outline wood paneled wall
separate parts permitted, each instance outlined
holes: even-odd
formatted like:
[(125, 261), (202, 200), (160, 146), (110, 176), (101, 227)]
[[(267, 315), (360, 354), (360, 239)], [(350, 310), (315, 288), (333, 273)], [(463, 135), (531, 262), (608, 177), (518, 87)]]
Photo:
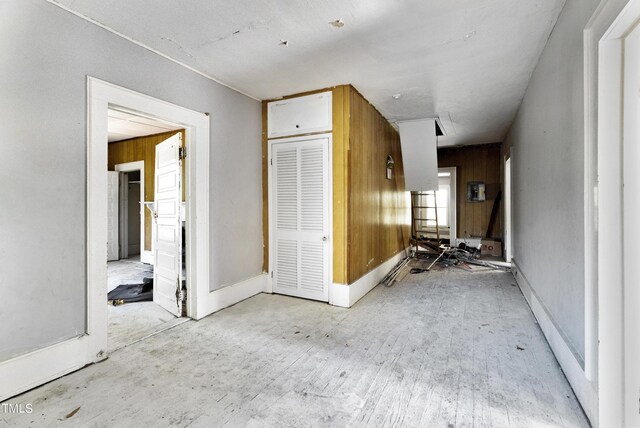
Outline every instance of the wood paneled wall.
[(349, 190), (350, 166), (349, 162), (350, 150), (350, 141), (349, 137), (351, 124), (349, 119), (350, 111), (350, 86), (343, 85), (333, 89), (332, 98), (332, 121), (333, 125), (332, 142), (332, 165), (333, 171), (332, 175), (333, 187), (333, 283), (348, 284), (349, 246), (348, 248), (349, 225), (348, 217), (349, 211)]
[[(144, 137), (130, 139), (108, 144), (108, 170), (114, 171), (117, 164), (139, 161), (144, 161), (144, 201), (153, 201), (154, 197), (154, 189), (155, 179), (154, 175), (155, 163), (155, 146), (172, 136), (178, 133), (182, 133), (183, 141), (185, 141), (185, 133), (183, 129), (180, 131), (172, 131)], [(144, 248), (147, 252), (151, 250), (151, 233), (152, 227), (150, 210), (144, 208), (145, 224), (145, 237)], [(185, 179), (185, 165), (183, 161), (182, 181), (183, 185), (183, 202), (185, 199), (186, 192)]]
[[(348, 282), (352, 283), (408, 246), (410, 237), (409, 213), (410, 208), (405, 190), (403, 166), (399, 134), (383, 116), (353, 87), (349, 87), (350, 107), (348, 213)], [(388, 154), (393, 157), (395, 164), (392, 180), (386, 180), (386, 163)]]
[[(333, 282), (344, 284), (352, 283), (400, 251), (408, 246), (410, 229), (407, 220), (410, 210), (404, 189), (404, 180), (399, 135), (386, 119), (350, 85), (342, 85), (337, 87), (308, 92), (285, 97), (290, 98), (332, 90), (332, 129), (333, 235)], [(264, 272), (269, 271), (268, 169), (268, 138), (267, 105), (269, 101), (263, 101), (263, 162), (262, 166), (263, 186), (263, 206)], [(394, 180), (386, 180), (386, 156), (391, 154), (395, 161)]]
[[(332, 90), (332, 114), (333, 128), (332, 132), (333, 232), (333, 282), (344, 284), (352, 283), (394, 255), (408, 246), (410, 228), (407, 222), (410, 209), (404, 188), (404, 180), (399, 135), (389, 122), (350, 85), (342, 85), (336, 87), (292, 95), (284, 99)], [(269, 271), (268, 171), (267, 101), (263, 101), (263, 161), (262, 165), (263, 187), (263, 206), (264, 272)], [(395, 161), (394, 180), (386, 180), (386, 156), (391, 154)]]
[[(457, 167), (457, 238), (476, 237), (485, 237), (495, 199), (499, 191), (503, 188), (501, 171), (502, 167), (502, 151), (501, 144), (490, 144), (486, 145), (469, 146), (458, 148), (447, 148), (438, 150), (438, 167)], [(486, 186), (486, 202), (473, 202), (467, 201), (467, 183), (471, 181), (483, 181)], [(502, 209), (503, 199), (500, 203), (498, 214), (490, 238), (503, 238), (502, 221)]]

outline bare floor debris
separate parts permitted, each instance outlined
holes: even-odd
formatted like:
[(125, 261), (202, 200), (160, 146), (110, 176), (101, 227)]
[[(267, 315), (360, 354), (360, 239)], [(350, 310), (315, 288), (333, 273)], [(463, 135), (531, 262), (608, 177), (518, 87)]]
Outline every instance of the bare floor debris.
[(407, 276), (391, 288), (378, 286), (349, 310), (286, 296), (261, 294), (197, 322), (186, 323), (112, 353), (109, 359), (57, 380), (11, 400), (16, 403), (34, 403), (32, 415), (2, 414), (8, 426), (53, 426), (72, 409), (82, 408), (63, 423), (67, 426), (265, 426), (269, 427), (328, 426), (435, 426), (531, 427), (536, 426), (588, 427), (588, 423), (518, 288), (512, 287), (513, 277), (509, 272), (493, 271), (472, 273), (457, 269), (438, 268), (423, 274)]
[(66, 415), (65, 415), (63, 419), (59, 419), (62, 420), (68, 419), (72, 417), (79, 411), (81, 407), (77, 407)]

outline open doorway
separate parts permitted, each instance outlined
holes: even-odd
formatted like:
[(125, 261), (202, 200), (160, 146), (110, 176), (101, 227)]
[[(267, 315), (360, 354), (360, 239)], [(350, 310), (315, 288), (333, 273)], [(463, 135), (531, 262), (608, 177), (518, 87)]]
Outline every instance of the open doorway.
[(511, 160), (510, 156), (505, 160), (504, 179), (505, 177), (504, 186), (504, 202), (505, 224), (505, 254), (504, 252), (505, 262), (510, 263), (512, 259), (513, 249), (512, 220), (512, 185)]
[(181, 302), (176, 304), (186, 287), (184, 215), (186, 200), (184, 189), (184, 171), (181, 155), (181, 143), (184, 138), (184, 128), (110, 107), (108, 111), (108, 159), (107, 284), (107, 297), (108, 313), (107, 348), (111, 352), (184, 321)]
[(457, 245), (456, 200), (456, 167), (444, 167), (438, 169), (438, 190), (434, 192), (412, 192), (413, 218), (413, 222), (414, 234), (420, 238), (437, 239), (452, 246)]
[(132, 112), (145, 112), (142, 116), (180, 125), (185, 131), (186, 138), (184, 144), (188, 152), (186, 160), (185, 183), (188, 196), (185, 215), (186, 223), (186, 257), (187, 317), (198, 319), (240, 300), (236, 295), (229, 298), (228, 294), (210, 292), (210, 189), (210, 120), (208, 114), (192, 110), (88, 76), (87, 81), (87, 143), (86, 224), (75, 225), (86, 230), (86, 330), (75, 337), (7, 361), (0, 366), (0, 376), (3, 380), (0, 395), (10, 397), (94, 363), (104, 360), (107, 356), (108, 307), (106, 303), (107, 287), (107, 274), (108, 174), (107, 170), (108, 120), (108, 110), (114, 106)]

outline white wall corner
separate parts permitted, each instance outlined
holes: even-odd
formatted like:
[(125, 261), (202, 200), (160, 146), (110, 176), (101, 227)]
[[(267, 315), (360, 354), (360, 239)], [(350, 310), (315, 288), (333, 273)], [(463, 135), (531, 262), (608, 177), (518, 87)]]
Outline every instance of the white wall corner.
[(598, 419), (598, 403), (596, 386), (587, 377), (579, 359), (556, 326), (551, 316), (522, 272), (516, 260), (512, 259), (512, 270), (517, 282), (552, 351), (591, 423), (596, 426)]
[(267, 273), (263, 273), (254, 277), (235, 283), (223, 286), (222, 288), (210, 292), (206, 301), (206, 307), (202, 314), (198, 313), (198, 320), (213, 313), (238, 303), (263, 292), (267, 289), (267, 283), (269, 278)]
[(407, 255), (407, 250), (402, 250), (374, 269), (366, 274), (350, 285), (336, 283), (332, 283), (330, 287), (329, 298), (329, 303), (332, 305), (348, 308), (352, 306), (380, 283), (380, 282), (395, 265)]
[(265, 275), (264, 288), (264, 292), (269, 294), (273, 294), (273, 279), (270, 273), (268, 272), (263, 272), (264, 277)]

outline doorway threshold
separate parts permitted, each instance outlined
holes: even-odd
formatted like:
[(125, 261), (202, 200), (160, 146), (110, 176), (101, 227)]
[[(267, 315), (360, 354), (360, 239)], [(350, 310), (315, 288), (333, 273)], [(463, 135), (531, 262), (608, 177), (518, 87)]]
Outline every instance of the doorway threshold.
[[(132, 345), (183, 324), (192, 320), (189, 318), (183, 317), (185, 318), (174, 318), (145, 330), (137, 329), (126, 326), (118, 332), (119, 334), (109, 338), (108, 350), (109, 354)], [(170, 314), (151, 302), (141, 302), (143, 303), (126, 304), (118, 307), (118, 309), (123, 308), (128, 305), (130, 306), (143, 304), (151, 306)]]

